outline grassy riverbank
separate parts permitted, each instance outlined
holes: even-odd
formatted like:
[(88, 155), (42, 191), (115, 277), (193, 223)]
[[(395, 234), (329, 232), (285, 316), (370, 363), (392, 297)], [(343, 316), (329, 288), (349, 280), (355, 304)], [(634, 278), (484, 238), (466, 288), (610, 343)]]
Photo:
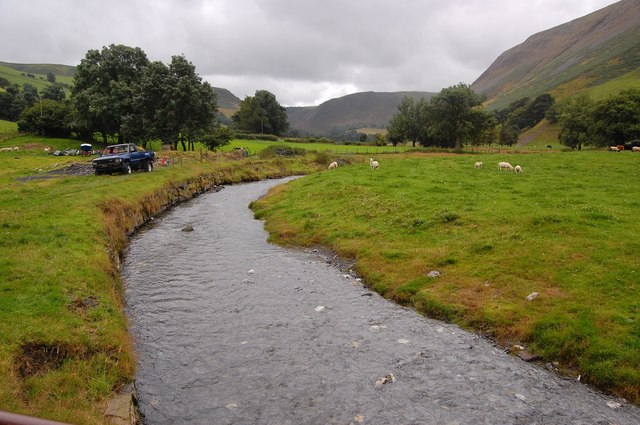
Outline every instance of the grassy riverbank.
[[(419, 155), (381, 158), (380, 170), (372, 171), (365, 163), (319, 173), (274, 189), (270, 196), (253, 204), (257, 217), (264, 219), (273, 241), (287, 245), (326, 245), (341, 255), (357, 259), (358, 270), (372, 287), (387, 297), (412, 306), (427, 315), (457, 323), (493, 337), (505, 345), (523, 344), (549, 362), (556, 361), (585, 382), (640, 403), (640, 302), (638, 296), (640, 276), (640, 223), (637, 219), (640, 197), (632, 182), (640, 167), (640, 155), (629, 153), (589, 152), (494, 155)], [(500, 159), (523, 165), (523, 175), (496, 170)], [(426, 276), (433, 269), (442, 273), (438, 278)], [(484, 161), (482, 170), (473, 168), (474, 161)], [(539, 294), (530, 302), (526, 297), (535, 292)]]
[(277, 160), (206, 158), (197, 155), (187, 156), (170, 167), (157, 167), (154, 172), (107, 176), (79, 175), (49, 175), (48, 171), (62, 169), (64, 164), (89, 161), (80, 157), (55, 157), (44, 154), (42, 147), (48, 145), (58, 149), (78, 144), (74, 141), (17, 137), (4, 142), (13, 146), (21, 146), (19, 151), (0, 154), (0, 337), (0, 409), (77, 424), (103, 424), (106, 401), (123, 385), (132, 381), (135, 362), (121, 299), (121, 283), (118, 277), (118, 253), (126, 245), (126, 235), (160, 210), (202, 191), (213, 184), (224, 184), (311, 172), (327, 166), (313, 154), (302, 158)]

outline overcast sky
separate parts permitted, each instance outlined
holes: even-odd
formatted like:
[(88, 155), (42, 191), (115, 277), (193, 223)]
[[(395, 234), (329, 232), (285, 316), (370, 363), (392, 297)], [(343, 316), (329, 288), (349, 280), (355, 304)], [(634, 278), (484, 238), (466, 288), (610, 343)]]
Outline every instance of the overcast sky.
[(142, 48), (150, 59), (169, 63), (173, 55), (182, 54), (195, 65), (199, 75), (214, 86), (226, 88), (241, 99), (263, 89), (273, 92), (281, 104), (287, 106), (316, 105), (328, 99), (356, 92), (413, 90), (438, 92), (443, 88), (462, 82), (470, 84), (504, 51), (525, 41), (529, 36), (580, 17), (616, 2), (612, 0), (0, 0), (0, 61), (19, 63), (49, 63), (77, 65), (89, 49), (100, 49), (113, 43)]

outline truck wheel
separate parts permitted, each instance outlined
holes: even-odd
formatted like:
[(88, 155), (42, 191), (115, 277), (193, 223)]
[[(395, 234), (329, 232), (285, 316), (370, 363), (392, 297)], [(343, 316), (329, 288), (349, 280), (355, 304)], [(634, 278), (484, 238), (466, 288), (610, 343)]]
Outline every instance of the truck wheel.
[(126, 164), (125, 165), (125, 172), (126, 174), (130, 174), (132, 173), (132, 169), (130, 164), (128, 163)]
[(145, 172), (149, 172), (153, 171), (153, 163), (149, 161), (144, 164), (144, 168), (143, 169)]

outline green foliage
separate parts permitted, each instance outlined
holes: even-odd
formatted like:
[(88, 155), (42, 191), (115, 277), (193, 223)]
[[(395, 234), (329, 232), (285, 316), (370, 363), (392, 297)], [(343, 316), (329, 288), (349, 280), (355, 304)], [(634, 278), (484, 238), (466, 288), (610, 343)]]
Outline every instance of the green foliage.
[(583, 94), (575, 97), (569, 98), (559, 106), (559, 120), (561, 127), (559, 138), (560, 143), (573, 149), (581, 149), (583, 145), (587, 145), (591, 143), (590, 130), (592, 110), (594, 106), (593, 102), (589, 96)]
[(260, 159), (261, 158), (286, 157), (297, 156), (303, 156), (306, 154), (306, 150), (304, 148), (288, 145), (277, 144), (279, 145), (271, 145), (259, 152)]
[(278, 103), (275, 95), (265, 90), (257, 90), (254, 97), (247, 96), (240, 104), (240, 109), (232, 117), (233, 123), (237, 129), (250, 132), (263, 134), (265, 133), (280, 136), (288, 130), (287, 114), (285, 108)]
[(229, 128), (225, 127), (219, 127), (215, 132), (202, 135), (199, 139), (199, 141), (206, 145), (209, 150), (215, 150), (224, 146), (228, 145), (233, 137), (233, 132)]
[(429, 100), (421, 99), (417, 101), (406, 96), (398, 107), (399, 112), (392, 117), (387, 128), (389, 140), (395, 145), (406, 140), (411, 141), (414, 148), (417, 142), (424, 146), (436, 146), (460, 149), (466, 144), (477, 144), (490, 143), (494, 138), (495, 121), (493, 115), (480, 108), (481, 102), (479, 97), (471, 90), (469, 85), (461, 84), (444, 89), (438, 94)]
[(72, 112), (69, 103), (65, 101), (61, 102), (45, 99), (24, 110), (21, 114), (18, 123), (18, 127), (21, 132), (26, 132), (51, 137), (68, 137), (71, 133), (71, 129), (69, 126)]

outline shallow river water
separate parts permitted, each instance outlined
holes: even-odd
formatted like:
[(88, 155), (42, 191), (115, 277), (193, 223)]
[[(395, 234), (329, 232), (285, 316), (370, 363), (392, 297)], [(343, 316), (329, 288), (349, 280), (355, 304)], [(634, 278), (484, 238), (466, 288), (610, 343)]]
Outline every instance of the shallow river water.
[[(225, 187), (221, 192), (205, 194), (174, 209), (132, 240), (123, 267), (127, 313), (138, 356), (137, 387), (140, 406), (146, 425), (175, 424), (614, 424), (640, 424), (640, 409), (619, 400), (598, 394), (579, 382), (563, 379), (541, 368), (510, 356), (484, 339), (448, 324), (427, 319), (410, 310), (388, 302), (317, 255), (284, 249), (267, 243), (262, 222), (254, 220), (248, 204), (282, 181), (270, 181)], [(194, 232), (181, 231), (190, 224)]]

